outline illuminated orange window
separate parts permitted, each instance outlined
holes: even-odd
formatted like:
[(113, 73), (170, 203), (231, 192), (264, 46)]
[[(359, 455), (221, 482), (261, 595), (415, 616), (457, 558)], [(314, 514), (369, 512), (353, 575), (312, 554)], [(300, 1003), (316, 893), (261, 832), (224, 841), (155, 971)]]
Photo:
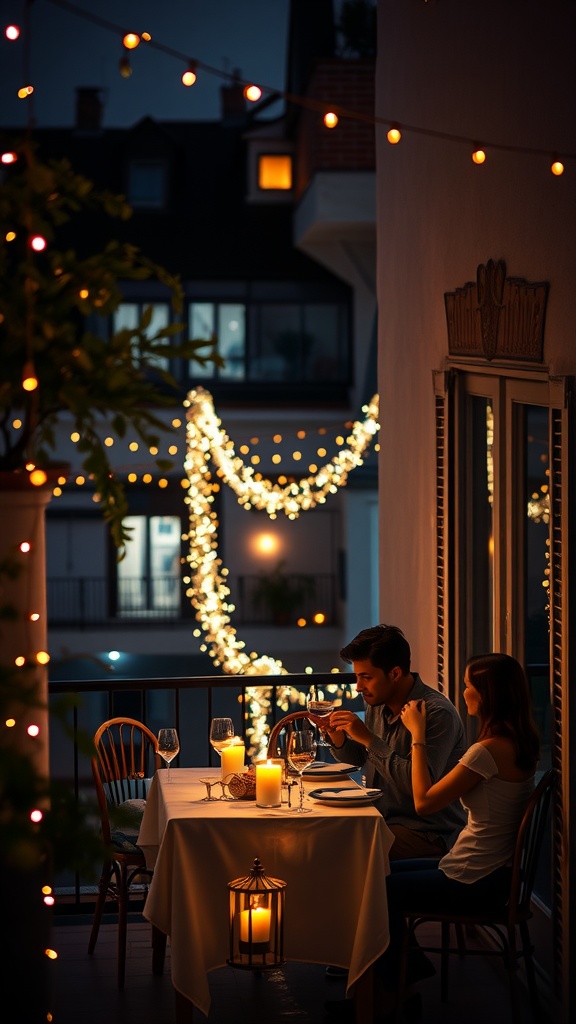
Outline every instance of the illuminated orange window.
[(291, 156), (285, 154), (271, 155), (260, 155), (258, 165), (258, 185), (260, 189), (267, 190), (290, 190), (292, 187), (292, 160)]

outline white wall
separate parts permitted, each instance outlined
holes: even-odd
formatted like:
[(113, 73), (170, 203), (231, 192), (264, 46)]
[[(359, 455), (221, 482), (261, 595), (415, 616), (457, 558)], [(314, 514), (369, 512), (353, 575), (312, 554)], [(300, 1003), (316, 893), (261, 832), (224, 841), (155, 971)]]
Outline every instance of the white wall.
[[(377, 163), (380, 438), (380, 618), (402, 626), (413, 646), (413, 664), (430, 684), (436, 681), (434, 407), (431, 370), (442, 366), (448, 350), (443, 294), (475, 278), (477, 266), (491, 258), (505, 260), (508, 275), (551, 282), (545, 336), (545, 358), (554, 374), (576, 371), (573, 298), (576, 263), (575, 159), (568, 161), (564, 178), (554, 178), (549, 169), (554, 151), (574, 152), (574, 125), (576, 13), (574, 3), (548, 0), (441, 0), (429, 3), (380, 0), (378, 10), (377, 117), (482, 141), (488, 154), (485, 166), (473, 165), (467, 144), (404, 131), (400, 145), (389, 146), (384, 125), (377, 127)], [(489, 143), (547, 150), (543, 156), (491, 149)]]

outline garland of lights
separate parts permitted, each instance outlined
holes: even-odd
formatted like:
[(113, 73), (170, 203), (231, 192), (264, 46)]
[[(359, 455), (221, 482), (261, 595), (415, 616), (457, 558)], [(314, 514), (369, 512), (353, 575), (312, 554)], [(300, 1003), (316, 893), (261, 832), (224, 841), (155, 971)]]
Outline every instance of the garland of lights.
[(189, 506), (189, 550), (187, 559), (192, 574), (184, 578), (189, 597), (207, 642), (201, 649), (208, 651), (215, 665), (230, 674), (259, 675), (288, 674), (282, 662), (266, 655), (247, 654), (230, 620), (234, 609), (226, 579), (228, 573), (217, 554), (217, 518), (213, 506), (214, 495), (219, 488), (210, 471), (210, 462), (214, 461), (225, 480), (233, 487), (243, 507), (265, 510), (272, 519), (281, 510), (292, 518), (326, 500), (326, 496), (345, 486), (350, 469), (363, 463), (362, 456), (378, 429), (378, 395), (364, 408), (365, 420), (354, 422), (348, 441), (348, 446), (316, 473), (284, 488), (267, 480), (254, 481), (253, 472), (234, 452), (233, 444), (222, 429), (214, 408), (212, 396), (201, 387), (189, 392), (185, 405), (187, 409), (187, 451), (184, 466), (189, 481), (188, 492), (185, 501)]
[[(101, 17), (91, 11), (83, 10), (67, 0), (46, 0), (51, 4), (109, 31), (121, 39), (125, 50), (129, 52), (139, 46), (141, 42), (174, 58), (186, 67), (180, 79), (185, 86), (190, 87), (196, 83), (198, 69), (244, 87), (244, 95), (248, 101), (257, 102), (266, 93), (269, 100), (282, 99), (289, 103), (321, 113), (327, 129), (335, 129), (340, 118), (386, 126), (388, 143), (395, 145), (400, 142), (403, 132), (464, 144), (469, 149), (474, 164), (481, 165), (486, 161), (486, 149), (547, 157), (551, 159), (550, 169), (553, 175), (560, 176), (564, 173), (564, 160), (576, 158), (576, 153), (567, 151), (551, 154), (549, 150), (540, 147), (518, 146), (484, 140), (480, 148), (477, 139), (424, 127), (402, 123), (395, 119), (354, 110), (338, 105), (330, 105), (325, 100), (307, 96), (295, 95), (231, 75), (151, 38), (150, 32), (128, 32), (126, 28)], [(119, 73), (126, 78), (132, 74), (129, 57), (125, 55), (119, 61)], [(7, 40), (15, 41), (20, 35), (20, 27), (14, 24), (7, 26), (5, 33)], [(20, 98), (30, 100), (35, 88), (27, 81), (18, 92)], [(27, 0), (26, 11), (26, 23), (32, 0)]]

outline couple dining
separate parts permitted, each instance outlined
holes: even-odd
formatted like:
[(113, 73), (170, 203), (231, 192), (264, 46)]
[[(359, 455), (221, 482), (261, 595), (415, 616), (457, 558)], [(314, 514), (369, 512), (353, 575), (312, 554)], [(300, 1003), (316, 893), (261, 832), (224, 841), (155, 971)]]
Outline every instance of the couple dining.
[[(379, 788), (384, 792), (377, 804), (395, 838), (390, 852), (391, 872), (387, 879), (390, 945), (376, 966), (385, 1008), (393, 1008), (405, 913), (416, 908), (421, 912), (457, 909), (472, 912), (488, 906), (503, 907), (509, 890), (512, 857), (518, 828), (534, 787), (534, 776), (541, 744), (532, 715), (529, 686), (521, 665), (508, 654), (492, 653), (471, 658), (465, 667), (463, 696), (469, 714), (478, 720), (478, 739), (467, 748), (462, 722), (455, 706), (443, 694), (425, 684), (411, 669), (411, 646), (398, 626), (381, 625), (362, 630), (340, 653), (356, 674), (356, 687), (366, 706), (365, 721), (352, 711), (335, 710), (328, 719), (310, 716), (326, 735), (335, 759), (364, 767), (366, 786)], [(409, 967), (409, 980), (414, 983), (435, 971), (423, 953), (414, 949)], [(349, 1008), (345, 1002), (326, 1005), (331, 1014), (340, 1018)]]

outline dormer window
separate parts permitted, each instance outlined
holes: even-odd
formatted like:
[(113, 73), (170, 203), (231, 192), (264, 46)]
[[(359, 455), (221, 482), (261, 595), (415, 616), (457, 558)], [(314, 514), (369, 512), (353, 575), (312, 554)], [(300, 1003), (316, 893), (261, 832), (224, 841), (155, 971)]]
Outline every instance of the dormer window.
[(267, 154), (263, 153), (258, 156), (258, 188), (264, 190), (290, 190), (292, 186), (292, 157), (288, 154)]
[(128, 201), (133, 207), (144, 208), (164, 208), (166, 198), (166, 167), (164, 161), (148, 160), (132, 160), (129, 166), (128, 173)]

